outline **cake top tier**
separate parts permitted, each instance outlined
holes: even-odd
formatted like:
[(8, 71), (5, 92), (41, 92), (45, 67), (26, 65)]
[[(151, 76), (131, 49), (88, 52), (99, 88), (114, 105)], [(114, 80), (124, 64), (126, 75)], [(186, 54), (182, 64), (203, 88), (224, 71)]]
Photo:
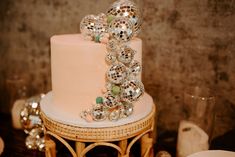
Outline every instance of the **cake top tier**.
[[(71, 105), (79, 106), (80, 109), (84, 110), (95, 100), (97, 96), (102, 96), (102, 89), (104, 89), (106, 84), (105, 77), (107, 70), (109, 66), (105, 61), (105, 57), (107, 53), (106, 44), (96, 43), (92, 41), (88, 41), (83, 38), (81, 34), (67, 34), (65, 35), (56, 35), (51, 38), (51, 66), (52, 80), (53, 100), (56, 105), (63, 107), (67, 107)], [(129, 42), (129, 46), (136, 51), (136, 56), (135, 54), (134, 60), (138, 61), (141, 65), (142, 51), (142, 42), (140, 38), (135, 38)], [(141, 74), (137, 77), (141, 80)]]
[[(95, 15), (88, 15), (83, 18), (80, 24), (80, 30), (82, 35), (71, 35), (55, 36), (51, 38), (52, 62), (52, 84), (53, 91), (65, 91), (67, 89), (66, 95), (74, 95), (74, 99), (81, 94), (84, 99), (79, 103), (87, 105), (86, 100), (95, 100), (95, 103), (91, 103), (92, 108), (84, 110), (81, 114), (81, 117), (88, 121), (101, 121), (107, 119), (113, 121), (130, 116), (133, 112), (133, 105), (144, 93), (144, 86), (141, 81), (140, 77), (142, 68), (141, 65), (141, 53), (139, 53), (139, 60), (135, 60), (138, 53), (142, 48), (140, 39), (136, 38), (137, 35), (140, 30), (141, 20), (140, 11), (134, 2), (130, 0), (118, 0), (111, 5), (106, 14), (102, 13)], [(74, 103), (71, 96), (67, 96), (66, 101), (62, 102), (60, 98), (63, 97), (63, 92), (57, 92), (61, 95), (55, 94), (59, 99), (54, 99), (55, 102), (60, 99), (58, 103), (70, 104)], [(61, 73), (65, 76), (63, 80), (60, 76)], [(71, 83), (71, 87), (67, 86)], [(81, 91), (75, 89), (83, 89)], [(97, 95), (92, 95), (93, 92)]]

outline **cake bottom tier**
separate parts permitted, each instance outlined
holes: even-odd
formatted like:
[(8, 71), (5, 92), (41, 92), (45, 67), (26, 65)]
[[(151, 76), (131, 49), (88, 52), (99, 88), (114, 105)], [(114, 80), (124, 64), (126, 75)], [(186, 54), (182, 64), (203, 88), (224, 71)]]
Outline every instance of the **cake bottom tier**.
[[(80, 113), (84, 110), (86, 110), (84, 108), (80, 108), (79, 105), (74, 105), (64, 104), (64, 106), (59, 106), (53, 103), (53, 92), (49, 92), (41, 101), (41, 110), (45, 116), (46, 116), (51, 119), (60, 123), (79, 127), (94, 128), (95, 128), (115, 127), (128, 124), (136, 122), (146, 117), (152, 112), (153, 106), (154, 105), (152, 97), (146, 93), (140, 99), (138, 102), (134, 103), (134, 111), (132, 115), (126, 118), (121, 119), (115, 122), (107, 120), (102, 121), (98, 122), (88, 122), (83, 119), (80, 117)], [(91, 105), (88, 105), (86, 109), (92, 108), (91, 107)]]

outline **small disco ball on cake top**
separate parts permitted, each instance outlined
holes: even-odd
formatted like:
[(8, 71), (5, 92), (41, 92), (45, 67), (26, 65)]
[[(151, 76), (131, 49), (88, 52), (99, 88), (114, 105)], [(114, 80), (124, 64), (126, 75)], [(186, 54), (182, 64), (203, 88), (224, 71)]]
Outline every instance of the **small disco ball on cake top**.
[(111, 21), (116, 18), (121, 17), (127, 18), (132, 24), (134, 28), (134, 33), (133, 31), (134, 36), (138, 35), (138, 34), (140, 30), (141, 24), (142, 22), (140, 9), (138, 7), (133, 1), (127, 0), (118, 0), (111, 5), (107, 11), (107, 17), (108, 21)]
[(114, 35), (114, 38), (116, 35), (116, 39), (122, 41), (129, 41), (132, 37), (133, 36), (137, 36), (140, 31), (141, 24), (142, 22), (142, 18), (140, 10), (136, 4), (133, 1), (129, 0), (119, 0), (112, 3), (108, 9), (106, 14), (102, 13), (97, 15), (88, 15), (83, 18), (80, 23), (80, 29), (81, 33), (86, 39), (91, 40), (98, 42), (107, 43), (110, 36)]
[(83, 18), (80, 24), (80, 28), (81, 32), (85, 39), (92, 40), (96, 42), (100, 42), (106, 44), (107, 55), (104, 59), (109, 65), (106, 74), (106, 88), (103, 93), (103, 96), (98, 96), (92, 108), (81, 113), (81, 117), (90, 122), (91, 120), (98, 121), (102, 121), (106, 119), (113, 121), (130, 116), (134, 110), (134, 104), (143, 95), (144, 91), (144, 86), (137, 76), (141, 73), (142, 68), (140, 62), (134, 60), (134, 56), (137, 52), (128, 45), (130, 40), (134, 37), (140, 32), (141, 22), (141, 14), (139, 9), (135, 3), (129, 0), (118, 0), (111, 5), (108, 9), (106, 14), (102, 13), (96, 16), (94, 15), (88, 15)]

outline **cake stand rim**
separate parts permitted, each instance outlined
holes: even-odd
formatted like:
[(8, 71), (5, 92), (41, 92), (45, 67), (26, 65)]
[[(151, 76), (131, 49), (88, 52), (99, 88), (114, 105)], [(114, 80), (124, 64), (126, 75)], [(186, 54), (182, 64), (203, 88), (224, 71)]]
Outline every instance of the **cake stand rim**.
[(98, 128), (90, 127), (81, 127), (69, 124), (64, 124), (55, 120), (53, 120), (47, 116), (46, 115), (42, 110), (41, 112), (41, 117), (46, 130), (45, 132), (49, 131), (69, 140), (85, 142), (96, 142), (115, 141), (124, 140), (135, 136), (148, 130), (153, 130), (154, 126), (156, 111), (156, 105), (154, 104), (153, 103), (151, 112), (148, 115), (141, 119), (134, 122), (116, 126)]

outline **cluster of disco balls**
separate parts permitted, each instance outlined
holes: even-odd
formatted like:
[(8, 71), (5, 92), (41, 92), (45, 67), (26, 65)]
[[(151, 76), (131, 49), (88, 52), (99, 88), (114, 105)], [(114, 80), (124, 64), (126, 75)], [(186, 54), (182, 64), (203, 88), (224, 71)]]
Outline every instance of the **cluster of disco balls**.
[(106, 43), (107, 54), (105, 59), (109, 65), (106, 75), (107, 80), (106, 83), (106, 89), (103, 96), (96, 97), (96, 102), (93, 106), (91, 110), (86, 110), (81, 113), (81, 117), (89, 121), (91, 119), (95, 121), (101, 121), (107, 119), (113, 121), (130, 116), (133, 112), (133, 103), (137, 101), (143, 95), (144, 91), (144, 87), (141, 81), (137, 79), (142, 70), (141, 65), (138, 61), (134, 60), (134, 58), (136, 51), (131, 48), (128, 43), (131, 39), (139, 33), (141, 24), (141, 17), (140, 12), (138, 8), (135, 3), (129, 0), (118, 0), (111, 5), (108, 10), (106, 14), (99, 14), (98, 16), (90, 15), (84, 17), (80, 24), (80, 28), (81, 32), (86, 39), (90, 38), (91, 39), (97, 42), (101, 41), (103, 37), (107, 37), (108, 33), (108, 40)]
[(113, 38), (120, 42), (125, 42), (130, 41), (132, 37), (137, 35), (139, 33), (141, 25), (141, 14), (139, 9), (134, 2), (133, 2), (129, 0), (119, 0), (115, 2), (108, 9), (106, 14), (102, 13), (96, 16), (97, 15), (88, 15), (83, 18), (80, 24), (80, 30), (83, 35), (87, 38), (87, 37), (97, 42), (100, 42), (103, 37), (106, 36), (103, 34), (107, 33)]
[(40, 117), (40, 102), (41, 98), (45, 95), (42, 94), (42, 95), (35, 96), (28, 99), (27, 99), (24, 107), (21, 111), (20, 114), (20, 118), (22, 126), (24, 130), (24, 131), (28, 136), (26, 137), (25, 144), (28, 149), (33, 149), (33, 150), (37, 149), (40, 151), (44, 151), (45, 147), (44, 132), (43, 133), (42, 121)]

